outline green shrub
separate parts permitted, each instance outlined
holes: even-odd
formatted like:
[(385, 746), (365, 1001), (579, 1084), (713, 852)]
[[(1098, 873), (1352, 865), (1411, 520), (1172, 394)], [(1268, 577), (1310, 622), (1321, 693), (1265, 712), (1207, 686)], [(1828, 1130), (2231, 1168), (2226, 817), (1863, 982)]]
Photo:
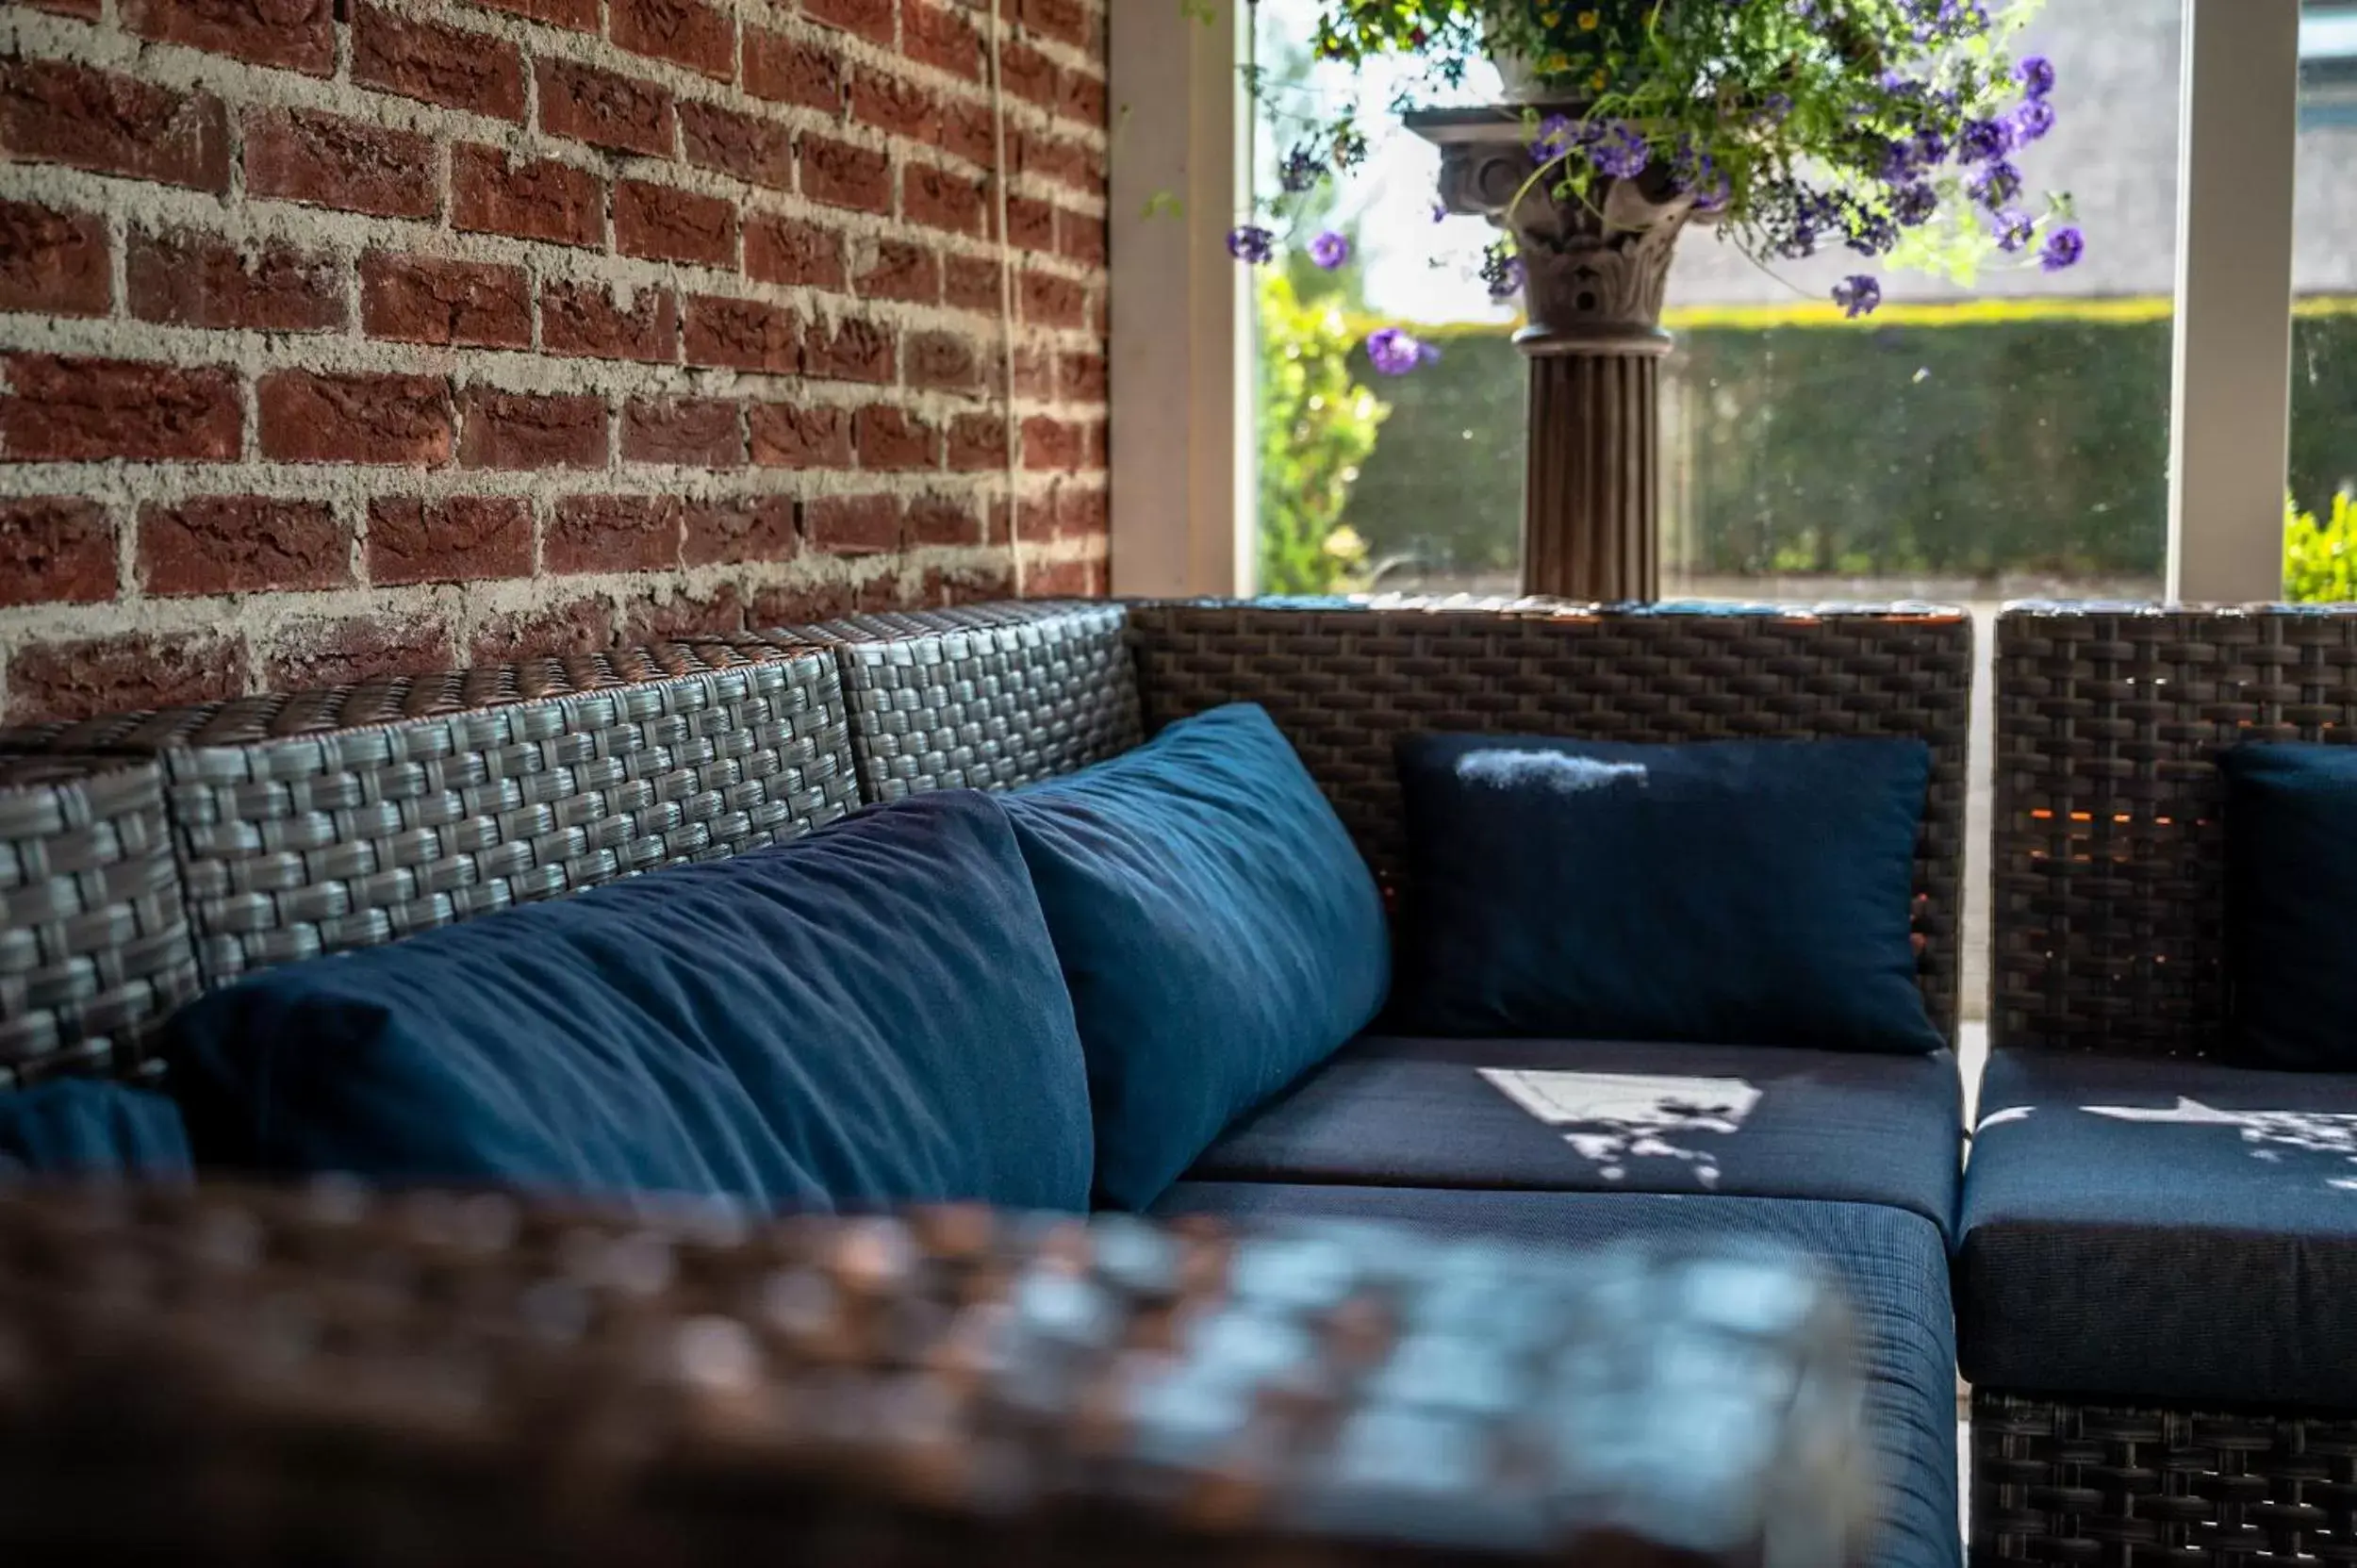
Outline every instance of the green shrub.
[(2303, 511), (2287, 496), (2284, 544), (2283, 596), (2290, 602), (2342, 602), (2357, 601), (2357, 503), (2345, 489), (2332, 496), (2327, 516), (2322, 521), (2313, 513)]
[(1350, 358), (1353, 338), (1344, 311), (1332, 300), (1303, 300), (1286, 272), (1271, 270), (1260, 283), (1259, 400), (1258, 404), (1260, 588), (1266, 594), (1320, 594), (1358, 586), (1369, 547), (1343, 520), (1343, 510), (1390, 409), (1354, 378)]

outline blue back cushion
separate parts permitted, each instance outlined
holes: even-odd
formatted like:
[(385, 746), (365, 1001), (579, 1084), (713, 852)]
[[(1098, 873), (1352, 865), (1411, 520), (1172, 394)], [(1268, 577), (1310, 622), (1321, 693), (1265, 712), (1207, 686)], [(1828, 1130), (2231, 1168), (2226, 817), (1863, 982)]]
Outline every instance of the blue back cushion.
[(1096, 1191), (1103, 1203), (1136, 1210), (1150, 1204), (1235, 1118), (1278, 1092), (1349, 1039), (1380, 1009), (1390, 979), (1386, 918), (1372, 876), (1327, 801), (1263, 709), (1238, 703), (1175, 723), (1134, 751), (1006, 798), (1077, 1009), (1096, 1129)]
[(41, 1176), (125, 1175), (145, 1180), (186, 1180), (192, 1173), (190, 1147), (180, 1114), (173, 1101), (159, 1095), (107, 1081), (66, 1079), (0, 1095), (0, 1180), (25, 1173)]
[(2235, 1055), (2249, 1063), (2294, 1070), (2357, 1071), (2357, 1020), (2347, 1000), (2349, 978), (2357, 971), (2357, 747), (2284, 743), (2234, 746), (2219, 756), (2225, 785), (2227, 980)]
[(1398, 749), (1409, 858), (1402, 1021), (1430, 1033), (1465, 1036), (1532, 1036), (1918, 1052), (1942, 1046), (1918, 989), (1910, 920), (1914, 855), (1931, 769), (1929, 748), (1915, 740), (1724, 741), (1661, 747), (1534, 737), (1429, 734), (1405, 738)]
[(191, 1006), (173, 1026), (175, 1076), (201, 1157), (270, 1172), (342, 1171), (393, 1182), (484, 1182), (604, 1193), (684, 1193), (780, 1208), (952, 1198), (1074, 1211), (1086, 1207), (1092, 1155), (1084, 1067), (1056, 956), (1004, 812), (993, 798), (957, 791), (859, 815), (799, 843), (647, 876), (364, 950), (263, 973)]

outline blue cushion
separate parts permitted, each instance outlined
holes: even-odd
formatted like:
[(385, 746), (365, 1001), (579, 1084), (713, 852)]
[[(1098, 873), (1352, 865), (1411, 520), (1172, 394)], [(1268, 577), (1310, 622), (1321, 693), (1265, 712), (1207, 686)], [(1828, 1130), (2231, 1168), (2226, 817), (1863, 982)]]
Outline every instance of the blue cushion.
[(1962, 1152), (1961, 1087), (1952, 1053), (1895, 1056), (1755, 1048), (1511, 1040), (1477, 1041), (1363, 1035), (1286, 1095), (1222, 1137), (1190, 1170), (1191, 1179), (1521, 1190), (1706, 1193), (1887, 1203), (1919, 1213), (1947, 1230), (1953, 1218)]
[(1944, 1044), (1922, 1006), (1910, 927), (1914, 858), (1930, 771), (1930, 751), (1919, 740), (1734, 741), (1652, 746), (1527, 737), (1432, 734), (1405, 737), (1398, 750), (1411, 880), (1402, 956), (1402, 1023), (1424, 1033), (1764, 1045), (1856, 1051), (1927, 1052)]
[(1206, 1213), (1237, 1217), (1323, 1215), (1381, 1220), (1420, 1227), (1450, 1239), (1479, 1237), (1549, 1247), (1723, 1237), (1765, 1240), (1821, 1258), (1844, 1285), (1856, 1314), (1866, 1388), (1867, 1443), (1881, 1461), (1886, 1495), (1884, 1527), (1865, 1557), (1869, 1568), (1955, 1568), (1959, 1556), (1955, 1385), (1946, 1254), (1938, 1229), (1921, 1217), (1873, 1205), (1730, 1197), (1703, 1199), (1670, 1196), (1482, 1192), (1186, 1181), (1172, 1190), (1156, 1209), (1159, 1214)]
[(792, 845), (654, 874), (353, 953), (265, 972), (186, 1009), (173, 1027), (175, 1077), (202, 1158), (273, 1172), (337, 1170), (396, 1182), (486, 1182), (613, 1194), (653, 1192), (729, 1198), (770, 1208), (954, 1198), (1075, 1211), (1085, 1208), (1092, 1154), (1084, 1064), (1047, 931), (1004, 812), (994, 798), (956, 791), (872, 810)]
[(120, 1174), (146, 1180), (185, 1180), (192, 1173), (190, 1147), (179, 1112), (173, 1101), (159, 1095), (107, 1081), (63, 1079), (0, 1095), (0, 1179), (20, 1174), (82, 1176)]
[(2228, 990), (2236, 1057), (2250, 1064), (2295, 1069), (2357, 1071), (2357, 1014), (2348, 1004), (2347, 979), (2357, 967), (2357, 747), (2299, 744), (2253, 744), (2231, 748), (2219, 756), (2225, 789)]
[(1389, 981), (1388, 932), (1378, 891), (1343, 826), (1279, 732), (1258, 705), (1239, 703), (1178, 722), (1134, 751), (1006, 798), (1076, 1006), (1096, 1120), (1097, 1197), (1109, 1206), (1135, 1209), (1151, 1202), (1234, 1118), (1282, 1089), (1353, 1036), (1382, 1005)]
[(1967, 1377), (1995, 1389), (2154, 1400), (2357, 1407), (2357, 1076), (2279, 1072), (2204, 1064), (1998, 1051), (1987, 1064), (1960, 1215), (1959, 1328)]

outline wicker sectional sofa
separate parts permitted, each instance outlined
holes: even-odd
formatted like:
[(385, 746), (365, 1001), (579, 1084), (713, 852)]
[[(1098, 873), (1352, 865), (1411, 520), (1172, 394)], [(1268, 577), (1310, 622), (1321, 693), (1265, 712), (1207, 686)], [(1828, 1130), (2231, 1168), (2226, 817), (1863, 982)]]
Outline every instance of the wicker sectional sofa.
[[(1928, 607), (1603, 611), (1533, 602), (1501, 604), (1019, 602), (853, 620), (0, 734), (0, 1085), (91, 1072), (154, 1081), (157, 1027), (187, 999), (262, 967), (380, 943), (677, 863), (717, 858), (815, 832), (859, 805), (948, 787), (1012, 788), (1116, 754), (1174, 719), (1243, 700), (1265, 707), (1323, 788), (1390, 897), (1400, 882), (1402, 828), (1392, 743), (1412, 731), (1495, 731), (1645, 742), (1743, 736), (1918, 737), (1932, 749), (1933, 781), (1916, 855), (1914, 927), (1927, 1013), (1953, 1035), (1958, 1006), (1971, 622)], [(1367, 1216), (1533, 1244), (1707, 1234), (1775, 1237), (1824, 1256), (1849, 1283), (1871, 1362), (1870, 1420), (1889, 1498), (1873, 1560), (1926, 1568), (1956, 1560), (1954, 1350), (1948, 1270), (1962, 1139), (1954, 1056), (1861, 1059), (1834, 1052), (1519, 1041), (1429, 1041), (1372, 1032), (1227, 1133), (1155, 1207), (1159, 1214)], [(1673, 1135), (1682, 1096), (1731, 1093), (1693, 1147), (1606, 1159), (1484, 1081), (1490, 1070), (1542, 1069), (1668, 1084)]]

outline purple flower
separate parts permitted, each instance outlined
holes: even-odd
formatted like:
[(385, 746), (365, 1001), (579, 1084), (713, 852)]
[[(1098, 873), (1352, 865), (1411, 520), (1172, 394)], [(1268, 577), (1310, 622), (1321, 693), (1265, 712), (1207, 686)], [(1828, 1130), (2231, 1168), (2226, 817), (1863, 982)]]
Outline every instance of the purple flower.
[(1893, 201), (1893, 217), (1902, 227), (1917, 227), (1928, 222), (1937, 212), (1938, 197), (1937, 190), (1927, 182), (1920, 182), (1902, 188)]
[(1365, 341), (1365, 348), (1374, 369), (1379, 373), (1395, 376), (1407, 374), (1423, 365), (1440, 358), (1440, 351), (1434, 346), (1421, 341), (1400, 327), (1384, 327), (1372, 332)]
[(1845, 317), (1854, 319), (1870, 314), (1879, 306), (1883, 295), (1876, 278), (1868, 274), (1853, 274), (1840, 281), (1832, 290), (1833, 301), (1843, 310)]
[(1602, 133), (1589, 152), (1590, 160), (1598, 173), (1613, 178), (1632, 179), (1642, 173), (1650, 160), (1650, 147), (1641, 131), (1627, 122), (1618, 122)]
[(1916, 164), (1924, 169), (1934, 168), (1945, 160), (1950, 150), (1950, 144), (1946, 137), (1936, 128), (1926, 128), (1918, 132), (1912, 140), (1912, 155)]
[(2050, 232), (2041, 250), (2039, 259), (2041, 268), (2048, 272), (2059, 272), (2074, 266), (2082, 257), (2085, 248), (2083, 232), (2076, 225), (2066, 225)]
[(1545, 165), (1565, 157), (1581, 140), (1579, 126), (1568, 117), (1561, 115), (1550, 115), (1540, 122), (1530, 144), (1530, 153), (1534, 162)]
[(2020, 193), (2022, 179), (2019, 169), (2009, 161), (2001, 158), (1989, 163), (1968, 182), (1968, 192), (1974, 201), (1992, 209), (2003, 206)]
[(1759, 116), (1771, 124), (1780, 124), (1788, 117), (1793, 107), (1793, 101), (1789, 95), (1780, 91), (1769, 93), (1760, 106)]
[(1309, 143), (1301, 143), (1289, 151), (1279, 165), (1278, 177), (1280, 186), (1285, 192), (1296, 194), (1309, 190), (1318, 183), (1325, 172), (1325, 162)]
[(1967, 122), (1958, 139), (1958, 150), (1969, 162), (1986, 163), (2003, 158), (2013, 147), (2010, 126), (2004, 121), (1985, 119)]
[(1444, 204), (1436, 201), (1431, 205), (1431, 222), (1437, 224), (1444, 221), (1450, 214), (1448, 209)]
[(1493, 253), (1485, 258), (1481, 273), (1492, 301), (1501, 303), (1509, 300), (1523, 288), (1525, 278), (1525, 265), (1518, 255)]
[(2036, 234), (2034, 219), (2020, 209), (2007, 207), (1995, 212), (1992, 216), (1998, 247), (2008, 254), (2017, 254), (2028, 246)]
[(2013, 75), (2027, 96), (2036, 99), (2045, 98), (2055, 86), (2055, 69), (2050, 58), (2042, 56), (2032, 56), (2024, 58), (2016, 65)]
[(1231, 256), (1251, 265), (1261, 265), (1273, 260), (1275, 237), (1267, 227), (1246, 223), (1232, 228), (1227, 238), (1227, 247)]
[(1343, 265), (1351, 256), (1352, 246), (1347, 237), (1336, 231), (1328, 230), (1321, 233), (1312, 239), (1309, 247), (1310, 257), (1316, 266), (1325, 271), (1333, 271)]
[(2055, 112), (2050, 100), (2033, 97), (2023, 102), (2010, 115), (2009, 132), (2017, 146), (2027, 145), (2040, 140), (2052, 130), (2055, 120)]

